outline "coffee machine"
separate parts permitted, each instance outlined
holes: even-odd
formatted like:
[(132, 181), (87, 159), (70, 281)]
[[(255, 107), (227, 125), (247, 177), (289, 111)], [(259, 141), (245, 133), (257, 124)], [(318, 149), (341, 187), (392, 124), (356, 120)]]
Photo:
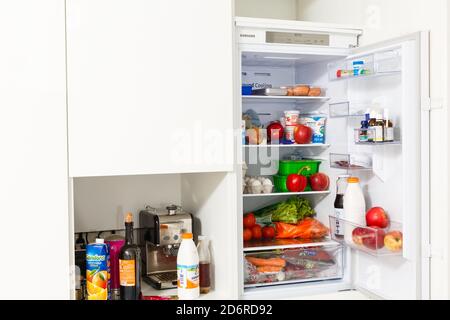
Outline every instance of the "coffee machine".
[(163, 209), (157, 209), (147, 205), (139, 214), (139, 245), (141, 248), (143, 263), (143, 279), (153, 287), (160, 290), (174, 288), (177, 286), (177, 255), (179, 247), (181, 243), (183, 233), (193, 233), (193, 218), (192, 214), (186, 212), (179, 206), (171, 205)]

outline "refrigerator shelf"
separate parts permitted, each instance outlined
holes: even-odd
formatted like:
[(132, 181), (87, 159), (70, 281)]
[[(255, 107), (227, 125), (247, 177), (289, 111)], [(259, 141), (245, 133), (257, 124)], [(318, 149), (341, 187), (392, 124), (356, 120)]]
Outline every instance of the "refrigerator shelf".
[(245, 94), (242, 98), (243, 103), (248, 102), (259, 102), (282, 103), (294, 103), (299, 104), (312, 103), (325, 102), (331, 99), (330, 98), (321, 96), (317, 97), (303, 96), (267, 96), (251, 95), (245, 96)]
[(303, 248), (323, 246), (339, 246), (340, 244), (328, 238), (314, 240), (306, 239), (282, 239), (260, 240), (252, 240), (244, 242), (243, 252), (253, 252), (273, 250), (294, 249), (299, 248)]
[(385, 146), (389, 145), (400, 146), (402, 145), (401, 141), (391, 141), (389, 142), (355, 142), (356, 145), (374, 146)]
[[(244, 253), (244, 287), (248, 288), (288, 284), (320, 281), (336, 279), (343, 279), (344, 263), (343, 245), (334, 242), (321, 245), (316, 245), (312, 247), (289, 248), (276, 250), (266, 250), (258, 252), (250, 252)], [(263, 261), (268, 259), (269, 265)]]
[[(386, 242), (386, 235), (395, 236), (395, 234), (389, 234), (395, 231), (399, 232), (402, 238), (402, 224), (397, 222), (391, 221), (387, 229), (378, 229), (365, 226), (343, 219), (338, 219), (333, 216), (329, 216), (331, 239), (353, 249), (359, 251), (378, 257), (389, 256), (402, 256), (403, 239), (397, 244), (400, 250), (388, 249), (385, 244)], [(395, 243), (391, 240), (391, 246)], [(337, 232), (340, 236), (336, 235)]]
[(245, 199), (252, 198), (260, 198), (281, 197), (302, 196), (309, 196), (326, 195), (330, 194), (330, 191), (311, 191), (307, 192), (282, 192), (263, 194), (265, 193), (255, 194), (244, 194), (241, 196)]
[(331, 144), (269, 144), (261, 145), (263, 144), (259, 145), (243, 145), (244, 148), (252, 149), (256, 148), (263, 149), (273, 148), (286, 149), (307, 148), (329, 148)]
[(372, 159), (370, 155), (364, 154), (344, 154), (330, 153), (330, 167), (336, 169), (341, 169), (350, 171), (355, 170), (361, 170), (372, 171)]
[(344, 118), (349, 117), (364, 118), (366, 111), (371, 105), (369, 101), (366, 102), (343, 101), (337, 102), (329, 103), (329, 118)]
[[(386, 50), (388, 51), (378, 52), (373, 54), (354, 56), (338, 62), (328, 64), (329, 81), (338, 81), (363, 78), (379, 77), (396, 75), (401, 74), (401, 65), (402, 61), (400, 51), (396, 50)], [(354, 64), (355, 62), (360, 64)]]

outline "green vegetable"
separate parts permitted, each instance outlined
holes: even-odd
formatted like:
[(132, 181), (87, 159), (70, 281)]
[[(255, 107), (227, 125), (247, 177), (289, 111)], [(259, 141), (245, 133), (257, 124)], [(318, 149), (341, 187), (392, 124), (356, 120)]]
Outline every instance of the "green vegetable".
[(256, 219), (258, 224), (267, 225), (271, 224), (273, 222), (281, 222), (293, 224), (297, 224), (301, 220), (308, 217), (314, 216), (315, 212), (312, 208), (308, 200), (302, 198), (296, 197), (292, 197), (285, 201), (274, 204), (266, 207), (254, 212)]

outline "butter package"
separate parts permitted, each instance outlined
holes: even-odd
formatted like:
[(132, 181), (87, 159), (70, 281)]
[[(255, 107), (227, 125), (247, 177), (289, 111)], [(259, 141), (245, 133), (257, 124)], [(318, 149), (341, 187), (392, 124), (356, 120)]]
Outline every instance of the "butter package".
[(88, 300), (110, 300), (110, 267), (109, 246), (105, 244), (103, 239), (96, 239), (96, 243), (88, 244), (86, 248), (86, 278), (87, 294)]

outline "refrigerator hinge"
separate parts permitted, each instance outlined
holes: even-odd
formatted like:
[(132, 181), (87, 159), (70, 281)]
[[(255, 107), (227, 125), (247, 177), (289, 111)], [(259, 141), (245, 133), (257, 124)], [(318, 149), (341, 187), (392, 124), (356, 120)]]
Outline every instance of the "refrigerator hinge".
[(426, 97), (428, 98), (423, 99), (421, 109), (425, 111), (430, 111), (440, 109), (444, 108), (443, 107), (443, 99), (441, 98), (434, 99), (430, 97)]

